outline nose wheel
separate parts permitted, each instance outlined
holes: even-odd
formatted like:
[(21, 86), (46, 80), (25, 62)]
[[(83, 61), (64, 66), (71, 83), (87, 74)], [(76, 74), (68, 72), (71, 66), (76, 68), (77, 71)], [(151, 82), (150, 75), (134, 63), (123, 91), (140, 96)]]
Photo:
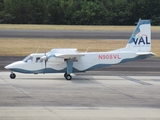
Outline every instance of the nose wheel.
[(69, 74), (65, 73), (64, 76), (66, 79), (67, 80), (71, 80), (72, 78), (73, 77)]
[(10, 76), (11, 79), (15, 79), (16, 78), (16, 74), (15, 73), (11, 73)]

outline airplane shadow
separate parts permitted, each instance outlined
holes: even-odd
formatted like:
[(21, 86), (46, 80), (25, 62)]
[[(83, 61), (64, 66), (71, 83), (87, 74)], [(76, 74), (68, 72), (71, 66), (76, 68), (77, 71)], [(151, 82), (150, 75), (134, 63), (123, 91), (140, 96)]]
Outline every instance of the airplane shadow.
[(85, 77), (87, 78), (83, 77), (73, 77), (72, 80), (67, 80), (64, 78), (58, 78), (60, 77), (56, 78), (57, 77), (51, 78), (42, 78), (38, 77), (36, 78), (32, 77), (22, 78), (24, 77), (19, 77), (18, 79), (18, 77), (15, 79), (13, 80), (32, 80), (30, 81), (35, 80), (60, 80), (69, 81), (73, 81), (86, 80), (95, 80), (91, 77), (92, 78)]
[(93, 77), (92, 76), (90, 77), (86, 77), (82, 76), (84, 77), (77, 76), (79, 77), (75, 76), (71, 79), (73, 80), (67, 80), (64, 78), (55, 78), (57, 77), (51, 78), (42, 78), (38, 77), (36, 78), (29, 77), (25, 78), (21, 77), (14, 79), (17, 80), (21, 80), (24, 81), (22, 80), (26, 81), (25, 80), (29, 81), (27, 80), (32, 81), (36, 80), (37, 82), (37, 80), (40, 81), (45, 81), (45, 80), (49, 81), (47, 80), (52, 81), (58, 81), (56, 80), (63, 81), (70, 82), (78, 84), (92, 84), (97, 83)]

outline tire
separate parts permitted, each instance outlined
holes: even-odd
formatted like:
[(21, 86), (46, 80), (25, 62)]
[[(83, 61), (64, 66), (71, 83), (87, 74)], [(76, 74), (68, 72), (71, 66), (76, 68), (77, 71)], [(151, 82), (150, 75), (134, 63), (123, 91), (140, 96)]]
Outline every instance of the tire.
[(10, 76), (11, 79), (15, 79), (16, 77), (17, 76), (13, 73), (11, 73)]
[(72, 78), (72, 76), (71, 75), (67, 75), (65, 76), (66, 80), (71, 80)]

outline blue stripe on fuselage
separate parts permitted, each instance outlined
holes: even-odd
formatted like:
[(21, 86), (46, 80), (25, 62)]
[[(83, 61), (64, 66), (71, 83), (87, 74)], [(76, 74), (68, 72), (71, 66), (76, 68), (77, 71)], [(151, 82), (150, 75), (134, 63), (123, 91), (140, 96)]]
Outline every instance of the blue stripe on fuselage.
[[(38, 70), (32, 71), (23, 69), (13, 68), (9, 70), (11, 70), (17, 72), (30, 74), (37, 73), (64, 73), (68, 70), (65, 68), (61, 70), (56, 70), (52, 68), (46, 68)], [(98, 64), (96, 65), (95, 65), (89, 68), (82, 71), (79, 70), (75, 68), (73, 68), (73, 73), (79, 72), (83, 72), (92, 70), (98, 68), (100, 68), (113, 65), (115, 64)], [(152, 56), (154, 55), (149, 54), (151, 55), (141, 55), (134, 58), (129, 58), (123, 59), (120, 63), (116, 63), (118, 64), (127, 62), (140, 59), (144, 59)]]

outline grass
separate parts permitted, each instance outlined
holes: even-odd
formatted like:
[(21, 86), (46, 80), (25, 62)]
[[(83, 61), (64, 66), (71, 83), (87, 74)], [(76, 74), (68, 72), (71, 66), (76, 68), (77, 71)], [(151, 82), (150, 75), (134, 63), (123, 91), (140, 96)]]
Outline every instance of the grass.
[[(24, 38), (0, 38), (0, 56), (25, 56), (29, 54), (34, 53), (36, 52), (39, 46), (40, 46), (40, 48), (38, 52), (44, 52), (46, 47), (46, 51), (48, 51), (54, 48), (77, 48), (79, 52), (80, 51), (82, 52), (86, 51), (87, 48), (90, 47), (89, 52), (93, 52), (99, 51), (97, 52), (104, 51), (108, 51), (120, 48), (125, 47), (128, 41), (126, 40), (93, 40), (75, 39), (71, 40), (67, 39), (50, 39)], [(154, 52), (158, 58), (159, 56), (160, 58), (160, 40), (152, 40), (152, 52)], [(43, 47), (46, 46), (45, 48)]]
[[(85, 25), (37, 25), (25, 24), (27, 25), (21, 24), (0, 24), (0, 29), (3, 30), (12, 30), (10, 29), (19, 30), (104, 30), (117, 31), (121, 30), (122, 31), (133, 31), (136, 25), (134, 26), (103, 26), (105, 25), (101, 26)], [(160, 26), (152, 26), (151, 29), (153, 31), (160, 31)]]
[[(50, 49), (57, 48), (76, 48), (80, 51), (86, 51), (86, 50), (89, 46), (90, 48), (88, 51), (108, 51), (124, 47), (127, 43), (127, 40), (92, 40), (76, 39), (72, 40), (66, 39), (51, 39), (23, 38), (0, 38), (0, 56), (25, 56), (32, 53), (36, 52), (39, 46), (41, 47), (39, 51), (40, 52), (44, 52), (44, 44), (46, 47), (46, 51), (49, 51)], [(43, 25), (25, 25), (17, 24), (19, 25), (13, 24), (0, 24), (0, 30), (12, 30), (10, 29), (19, 30), (101, 30), (120, 31), (132, 31), (136, 27), (134, 26), (97, 26), (75, 25)], [(156, 57), (160, 57), (160, 40), (152, 40), (152, 52), (156, 53)], [(153, 26), (151, 27), (152, 31), (160, 31), (160, 26)]]

